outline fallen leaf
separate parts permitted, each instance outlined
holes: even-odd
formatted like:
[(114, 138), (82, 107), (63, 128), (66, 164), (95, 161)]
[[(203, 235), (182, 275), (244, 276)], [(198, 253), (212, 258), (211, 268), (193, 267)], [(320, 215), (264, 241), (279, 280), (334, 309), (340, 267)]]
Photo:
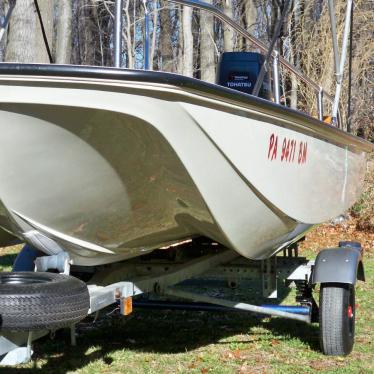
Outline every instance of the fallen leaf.
[(241, 357), (241, 353), (239, 349), (236, 350), (232, 352), (234, 357), (237, 359), (239, 359)]

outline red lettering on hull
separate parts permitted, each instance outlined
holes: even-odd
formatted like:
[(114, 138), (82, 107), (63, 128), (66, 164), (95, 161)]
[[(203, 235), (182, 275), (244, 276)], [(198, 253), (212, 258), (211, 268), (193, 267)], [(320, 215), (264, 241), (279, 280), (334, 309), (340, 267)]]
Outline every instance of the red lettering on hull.
[[(300, 165), (307, 163), (307, 156), (308, 144), (307, 142), (299, 141), (285, 137), (281, 142), (282, 146), (280, 156), (279, 158), (281, 162), (293, 163), (297, 163)], [(269, 139), (268, 154), (268, 159), (271, 161), (278, 159), (278, 136), (272, 133)]]

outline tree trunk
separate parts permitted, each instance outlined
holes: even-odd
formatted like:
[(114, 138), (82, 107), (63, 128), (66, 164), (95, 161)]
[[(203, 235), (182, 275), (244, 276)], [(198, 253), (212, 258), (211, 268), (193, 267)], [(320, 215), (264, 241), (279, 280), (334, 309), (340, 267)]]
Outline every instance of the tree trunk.
[(175, 68), (171, 36), (172, 36), (172, 24), (170, 14), (169, 4), (166, 0), (161, 0), (160, 3), (161, 8), (160, 15), (160, 45), (161, 63), (160, 70), (170, 72), (175, 72)]
[[(44, 43), (40, 25), (36, 12), (33, 0), (18, 0), (10, 21), (5, 61), (9, 62), (30, 63), (49, 63), (49, 59), (46, 48)], [(41, 0), (39, 4), (47, 37), (51, 47), (53, 32), (53, 1)]]
[[(0, 62), (3, 62), (4, 60), (5, 55), (6, 37), (6, 32), (3, 36), (2, 40), (0, 42)], [(3, 19), (7, 10), (7, 8), (5, 2), (6, 1), (1, 1), (0, 4), (0, 19)]]
[(60, 0), (58, 4), (59, 9), (58, 10), (57, 37), (56, 44), (56, 63), (61, 64), (69, 64), (71, 60), (72, 42), (72, 5), (71, 0)]
[(271, 14), (270, 25), (268, 33), (268, 37), (269, 41), (273, 38), (278, 19), (280, 18), (281, 13), (280, 2), (276, 1), (271, 3)]
[(37, 61), (36, 50), (37, 41), (39, 35), (36, 34), (37, 26), (36, 27), (37, 21), (33, 0), (18, 0), (10, 21), (6, 52), (5, 61), (10, 62), (17, 62), (21, 63), (34, 62), (49, 62), (47, 61)]
[[(228, 26), (224, 25), (224, 51), (229, 52), (233, 51), (234, 45), (234, 32), (232, 28)], [(233, 18), (233, 0), (223, 0), (224, 2), (224, 13), (231, 18)]]
[[(300, 4), (299, 0), (294, 0), (293, 9), (293, 23), (289, 24), (292, 25), (292, 29), (289, 31), (291, 39), (290, 46), (289, 45), (291, 61), (296, 67), (300, 68), (300, 56), (297, 50), (298, 48), (295, 44), (294, 46), (297, 35), (296, 34), (300, 28), (300, 16), (301, 18), (300, 9)], [(298, 79), (295, 74), (291, 74), (291, 87), (290, 104), (292, 109), (297, 109), (298, 95)]]
[[(244, 12), (245, 24), (247, 31), (254, 35), (256, 31), (257, 27), (258, 19), (258, 11), (257, 7), (256, 0), (245, 0), (244, 3)], [(247, 39), (246, 41), (246, 46), (247, 50), (250, 50), (252, 45)]]
[(131, 69), (133, 69), (135, 66), (134, 45), (134, 41), (135, 35), (136, 34), (132, 35), (130, 8), (130, 0), (126, 0), (124, 11), (125, 25), (123, 35), (126, 46), (127, 63), (127, 67)]
[(91, 4), (91, 0), (78, 0), (79, 4), (78, 14), (78, 30), (77, 30), (79, 41), (79, 64), (88, 65), (96, 65), (95, 50), (96, 44), (95, 25), (92, 14)]
[(192, 22), (192, 8), (185, 6), (183, 9), (183, 44), (184, 48), (183, 61), (183, 75), (193, 77), (193, 45)]
[[(200, 50), (200, 59), (201, 79), (208, 82), (215, 83), (215, 57), (214, 34), (214, 20), (213, 15), (201, 10), (200, 15), (200, 27), (201, 31)], [(205, 1), (211, 4), (213, 0), (207, 0)]]
[(255, 34), (256, 28), (256, 26), (258, 22), (258, 11), (257, 7), (256, 0), (246, 0), (244, 4), (245, 4), (245, 16), (246, 28), (251, 34)]
[(149, 66), (150, 70), (153, 70), (154, 62), (154, 58), (156, 50), (157, 31), (158, 23), (158, 13), (157, 0), (154, 0), (153, 3), (153, 9), (152, 7), (153, 15), (152, 20), (153, 30), (151, 42), (150, 58), (150, 62)]
[(178, 33), (178, 41), (176, 47), (177, 50), (176, 57), (177, 62), (176, 71), (179, 74), (183, 74), (184, 56), (184, 42), (183, 25), (182, 27), (183, 19), (183, 7), (180, 5), (178, 5), (177, 12), (177, 27), (179, 32)]
[[(54, 23), (53, 22), (54, 0), (38, 0), (38, 2), (42, 18), (42, 20), (50, 49), (52, 53)], [(43, 39), (42, 31), (39, 19), (37, 19), (36, 26), (36, 36), (37, 42), (36, 55), (37, 61), (48, 63), (50, 62), (46, 46)]]

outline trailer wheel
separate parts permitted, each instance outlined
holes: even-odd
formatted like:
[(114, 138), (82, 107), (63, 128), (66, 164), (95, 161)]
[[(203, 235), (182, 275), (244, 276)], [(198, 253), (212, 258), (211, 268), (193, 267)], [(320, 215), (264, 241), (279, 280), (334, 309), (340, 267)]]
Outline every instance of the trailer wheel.
[(89, 296), (86, 284), (78, 279), (71, 276), (53, 273), (31, 272), (0, 273), (0, 330), (10, 330), (25, 331), (40, 330), (44, 329), (53, 330), (69, 326), (83, 319), (87, 314), (89, 307)]
[(321, 284), (320, 295), (319, 315), (320, 331), (320, 343), (323, 353), (327, 355), (348, 355), (352, 350), (354, 342), (355, 324), (355, 297), (354, 286), (350, 285), (340, 284), (325, 283)]

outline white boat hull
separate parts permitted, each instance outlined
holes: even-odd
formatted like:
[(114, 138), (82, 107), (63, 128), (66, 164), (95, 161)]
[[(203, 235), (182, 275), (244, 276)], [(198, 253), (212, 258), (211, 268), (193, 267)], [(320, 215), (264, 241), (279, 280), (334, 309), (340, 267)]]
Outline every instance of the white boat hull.
[(369, 145), (325, 125), (313, 126), (313, 121), (282, 110), (266, 109), (252, 103), (234, 102), (165, 83), (51, 76), (4, 76), (0, 77), (0, 199), (0, 226), (37, 246), (46, 237), (70, 253), (75, 264), (87, 266), (113, 262), (145, 254), (149, 251), (189, 238), (203, 235), (228, 246), (247, 258), (256, 259), (265, 258), (302, 236), (311, 226), (332, 218), (347, 210), (360, 196), (366, 165), (365, 155), (370, 149)]

